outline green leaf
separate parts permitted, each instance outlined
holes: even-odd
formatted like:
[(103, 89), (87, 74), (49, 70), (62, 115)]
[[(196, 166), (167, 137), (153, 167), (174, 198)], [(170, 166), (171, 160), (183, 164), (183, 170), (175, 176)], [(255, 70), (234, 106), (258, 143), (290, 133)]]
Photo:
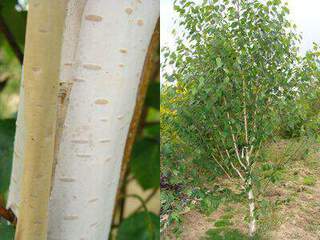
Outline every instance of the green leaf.
[(14, 228), (12, 225), (8, 225), (4, 223), (0, 222), (0, 239), (3, 240), (13, 240), (14, 238), (15, 229)]
[(160, 124), (158, 123), (154, 125), (146, 126), (144, 128), (144, 133), (143, 133), (146, 138), (150, 138), (155, 140), (159, 140), (160, 136)]
[(4, 194), (8, 189), (10, 180), (11, 171), (12, 159), (13, 145), (15, 129), (15, 119), (10, 119), (6, 120), (0, 120), (0, 174), (0, 194)]
[(131, 169), (133, 174), (143, 189), (147, 189), (159, 187), (160, 181), (160, 152), (159, 145), (158, 141), (153, 140), (149, 139), (143, 139), (137, 141), (134, 146), (133, 151), (131, 163)]
[(15, 7), (16, 5), (16, 1), (14, 0), (2, 0), (0, 3), (0, 13), (4, 19), (5, 22), (9, 28), (18, 44), (23, 50), (25, 40), (26, 24), (27, 16), (27, 12), (23, 11), (17, 11)]
[(217, 57), (219, 58), (216, 58), (217, 69), (221, 67), (222, 67), (223, 63), (222, 65), (222, 61), (221, 58)]
[(140, 212), (130, 216), (122, 222), (119, 228), (118, 233), (116, 239), (119, 240), (159, 240), (160, 238), (160, 221), (159, 216), (155, 215), (154, 213), (148, 212)]
[(156, 109), (159, 109), (160, 107), (160, 83), (158, 82), (152, 82), (149, 86), (146, 98), (146, 102), (147, 106), (152, 107)]

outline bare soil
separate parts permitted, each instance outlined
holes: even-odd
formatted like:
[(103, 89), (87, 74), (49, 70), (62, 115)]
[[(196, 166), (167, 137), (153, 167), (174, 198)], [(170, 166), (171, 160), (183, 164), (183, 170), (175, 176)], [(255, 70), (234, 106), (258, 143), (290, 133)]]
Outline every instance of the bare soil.
[[(258, 223), (260, 239), (267, 240), (320, 240), (320, 153), (315, 151), (309, 152), (307, 157), (299, 156), (287, 167), (282, 180), (273, 185), (271, 184), (262, 194), (260, 198), (268, 201), (273, 206), (267, 214), (259, 219)], [(239, 230), (242, 234), (247, 234), (247, 228), (245, 218), (247, 209), (245, 203), (239, 203), (226, 206), (221, 206), (213, 213), (208, 217), (194, 210), (192, 210), (184, 214), (181, 229), (182, 234), (178, 237), (169, 232), (164, 239), (200, 240), (205, 236), (207, 231), (215, 228), (214, 222), (220, 219), (225, 213), (226, 208), (232, 208), (232, 228)], [(273, 152), (275, 162), (278, 158), (282, 158), (283, 150), (286, 146), (286, 142), (281, 142), (270, 147)], [(305, 179), (311, 176), (315, 182), (308, 183)], [(317, 151), (320, 146), (316, 146)]]

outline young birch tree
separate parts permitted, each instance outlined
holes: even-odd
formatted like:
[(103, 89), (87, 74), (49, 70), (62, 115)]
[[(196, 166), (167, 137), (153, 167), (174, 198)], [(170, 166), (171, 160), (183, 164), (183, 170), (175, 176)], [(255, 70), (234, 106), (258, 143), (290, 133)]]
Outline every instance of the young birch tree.
[(182, 141), (193, 149), (198, 146), (193, 152), (194, 158), (211, 159), (216, 165), (215, 171), (221, 172), (235, 182), (235, 175), (239, 180), (240, 186), (247, 193), (249, 220), (248, 226), (250, 238), (256, 233), (255, 201), (254, 192), (254, 167), (260, 157), (259, 149), (273, 134), (278, 122), (277, 109), (285, 103), (294, 99), (301, 79), (297, 78), (298, 62), (296, 42), (301, 38), (293, 31), (292, 24), (287, 20), (288, 9), (286, 5), (277, 0), (263, 2), (256, 0), (245, 1), (241, 0), (205, 1), (200, 5), (188, 0), (175, 1), (174, 8), (179, 15), (178, 22), (183, 35), (176, 41), (176, 48), (163, 54), (166, 59), (164, 66), (168, 64), (173, 65), (173, 73), (164, 76), (175, 83), (169, 87), (175, 91), (175, 100), (172, 108), (176, 113), (175, 117), (176, 127)]
[[(53, 181), (51, 188), (48, 217), (49, 221), (48, 239), (108, 239), (115, 197), (119, 179), (121, 163), (131, 120), (133, 115), (140, 81), (148, 48), (159, 17), (159, 0), (145, 1), (131, 0), (129, 1), (69, 0), (66, 7), (67, 13), (64, 30), (60, 66), (60, 86), (56, 110), (57, 126), (55, 130)], [(16, 154), (11, 181), (8, 206), (12, 208), (19, 218), (22, 213), (20, 204), (25, 201), (23, 194), (20, 201), (19, 188), (21, 184), (21, 166), (26, 164), (25, 159), (26, 152), (18, 151), (25, 142), (18, 139), (26, 133), (24, 115), (19, 112), (18, 124), (15, 147)], [(18, 111), (23, 111), (23, 106), (27, 106), (23, 104)], [(47, 171), (47, 176), (51, 176), (51, 171)], [(38, 211), (37, 206), (30, 211)], [(26, 94), (22, 88), (22, 94)], [(30, 10), (29, 15), (33, 16)]]

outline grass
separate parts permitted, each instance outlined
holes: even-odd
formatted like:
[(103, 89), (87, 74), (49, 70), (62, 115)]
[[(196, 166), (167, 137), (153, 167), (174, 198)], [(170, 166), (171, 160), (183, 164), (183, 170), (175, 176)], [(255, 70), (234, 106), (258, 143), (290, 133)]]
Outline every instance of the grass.
[(205, 240), (248, 240), (248, 237), (240, 232), (240, 231), (236, 229), (224, 228), (222, 229), (211, 229), (206, 232), (206, 236), (202, 239)]
[[(275, 169), (276, 171), (271, 182), (267, 186), (265, 181), (260, 181), (260, 196), (256, 188), (256, 195), (257, 219), (258, 229), (256, 239), (273, 240), (295, 240), (320, 239), (320, 216), (316, 212), (320, 206), (319, 201), (320, 191), (317, 186), (318, 179), (317, 176), (320, 176), (319, 147), (318, 143), (309, 139), (300, 140), (294, 139), (292, 140), (281, 140), (278, 142), (270, 144), (264, 149), (264, 156), (269, 161), (264, 166), (258, 163), (255, 169), (261, 169), (260, 176), (270, 176)], [(211, 240), (237, 240), (248, 239), (247, 232), (247, 201), (245, 197), (241, 195), (227, 179), (220, 178), (216, 178), (213, 183), (204, 182), (197, 187), (203, 192), (209, 188), (212, 194), (204, 196), (198, 195), (198, 199), (201, 199), (197, 208), (203, 215), (203, 218), (207, 220), (210, 224), (204, 228), (189, 220), (187, 225), (182, 222), (183, 229), (191, 228), (192, 229), (196, 228), (200, 239)], [(290, 156), (291, 156), (289, 161), (283, 166), (279, 167), (277, 166)], [(212, 196), (220, 194), (221, 198), (212, 198)], [(193, 219), (189, 214), (188, 219)]]
[(306, 176), (305, 178), (304, 176), (303, 183), (305, 185), (310, 186), (314, 186), (316, 183), (316, 179), (312, 176)]
[(219, 196), (208, 196), (204, 198), (203, 198), (201, 202), (200, 203), (199, 207), (200, 211), (201, 212), (208, 216), (213, 212), (218, 209), (219, 206), (222, 200)]
[(232, 225), (232, 222), (228, 219), (221, 219), (217, 221), (214, 223), (215, 228), (216, 227), (224, 227)]
[(233, 215), (231, 213), (227, 213), (220, 218), (222, 219), (232, 219)]

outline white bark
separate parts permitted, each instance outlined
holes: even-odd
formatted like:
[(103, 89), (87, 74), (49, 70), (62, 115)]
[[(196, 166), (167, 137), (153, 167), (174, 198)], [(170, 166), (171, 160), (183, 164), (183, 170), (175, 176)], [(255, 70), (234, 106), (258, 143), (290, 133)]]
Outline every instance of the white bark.
[[(69, 4), (64, 37), (61, 72), (61, 85), (73, 83), (63, 128), (56, 153), (57, 164), (54, 174), (53, 186), (49, 206), (49, 240), (62, 239), (74, 240), (85, 239), (100, 240), (108, 238), (112, 218), (113, 208), (119, 177), (121, 163), (129, 127), (132, 117), (140, 78), (148, 46), (159, 15), (159, 0), (126, 0), (122, 1), (114, 0), (71, 0)], [(22, 158), (15, 157), (9, 196), (9, 205), (18, 216), (19, 194), (20, 177), (22, 173), (23, 163)], [(23, 132), (23, 119), (18, 118), (18, 125), (15, 148), (17, 151), (23, 144), (19, 139)], [(24, 111), (19, 106), (19, 113)]]
[(49, 206), (49, 239), (91, 239), (98, 240), (107, 239), (111, 223), (114, 203), (124, 148), (132, 116), (140, 78), (147, 49), (159, 15), (159, 1), (155, 0), (142, 1), (94, 0), (88, 0), (86, 4), (82, 18), (78, 46), (75, 59), (72, 63), (73, 69), (72, 77), (73, 83), (69, 104), (57, 159), (57, 164), (52, 194)]
[[(70, 83), (72, 79), (72, 65), (70, 65), (74, 59), (77, 46), (81, 23), (81, 20), (84, 6), (87, 0), (70, 0), (69, 2), (65, 26), (63, 46), (61, 57), (62, 59), (62, 63), (60, 77), (60, 82), (62, 87), (59, 92), (64, 91), (64, 87)], [(22, 69), (21, 83), (19, 97), (19, 105), (16, 124), (16, 130), (15, 137), (13, 161), (9, 192), (7, 204), (7, 208), (11, 209), (17, 217), (19, 216), (20, 194), (21, 184), (23, 171), (24, 145), (24, 136), (25, 138), (24, 129), (24, 97), (23, 74), (23, 67)], [(62, 127), (58, 125), (57, 128)]]
[(7, 208), (10, 208), (14, 212), (17, 217), (19, 213), (18, 209), (19, 207), (20, 197), (20, 193), (23, 171), (23, 167), (24, 145), (24, 138), (25, 134), (24, 125), (24, 95), (23, 72), (23, 66), (22, 68), (22, 72), (20, 86), (20, 98), (17, 117), (16, 123), (16, 127), (14, 147), (13, 161), (12, 170), (9, 189), (9, 193), (7, 203)]
[(254, 215), (255, 209), (254, 196), (251, 184), (251, 179), (249, 179), (250, 182), (248, 194), (249, 210), (249, 236), (252, 237), (253, 237), (256, 231), (256, 222), (255, 213)]

